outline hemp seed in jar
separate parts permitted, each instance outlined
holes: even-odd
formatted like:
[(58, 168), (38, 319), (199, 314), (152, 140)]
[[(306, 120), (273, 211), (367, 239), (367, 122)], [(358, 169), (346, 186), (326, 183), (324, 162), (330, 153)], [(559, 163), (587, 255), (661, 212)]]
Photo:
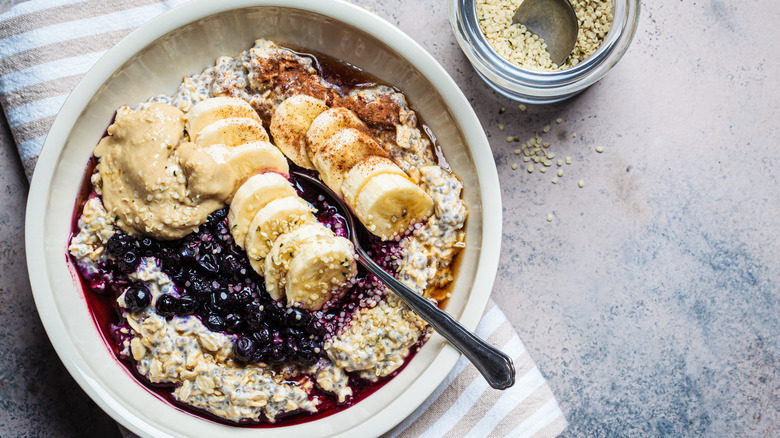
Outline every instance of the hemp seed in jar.
[(613, 17), (613, 6), (611, 0), (569, 0), (574, 8), (578, 19), (579, 29), (575, 47), (562, 66), (552, 62), (544, 40), (521, 24), (512, 22), (515, 12), (524, 0), (476, 0), (476, 12), (480, 27), (488, 42), (497, 53), (511, 63), (524, 69), (536, 71), (549, 71), (564, 70), (575, 66), (593, 54), (603, 42), (612, 25)]

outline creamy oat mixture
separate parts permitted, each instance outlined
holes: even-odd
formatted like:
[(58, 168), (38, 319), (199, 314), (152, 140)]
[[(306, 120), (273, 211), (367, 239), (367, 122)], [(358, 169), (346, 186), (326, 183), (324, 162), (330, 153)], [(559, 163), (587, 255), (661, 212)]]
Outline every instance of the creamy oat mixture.
[[(322, 348), (326, 354), (313, 365), (246, 363), (236, 360), (232, 352), (238, 336), (209, 330), (197, 315), (160, 317), (158, 298), (164, 295), (180, 296), (176, 286), (153, 257), (144, 257), (129, 279), (145, 284), (152, 293), (149, 307), (133, 312), (124, 292), (116, 300), (128, 325), (119, 327), (120, 357), (133, 359), (137, 371), (152, 383), (175, 384), (174, 399), (230, 421), (275, 421), (279, 415), (291, 412), (316, 412), (321, 401), (311, 393), (314, 388), (331, 394), (341, 404), (354, 394), (352, 386), (361, 379), (374, 382), (400, 368), (413, 349), (431, 333), (423, 321), (375, 280), (367, 280), (365, 297), (352, 314), (342, 312), (341, 329), (327, 337)], [(157, 96), (135, 107), (121, 107), (117, 112), (117, 119), (127, 119), (130, 129), (142, 122), (131, 118), (142, 110), (153, 110), (161, 117), (178, 117), (177, 112), (187, 112), (194, 104), (215, 96), (239, 97), (252, 105), (266, 125), (276, 106), (294, 94), (306, 94), (355, 111), (394, 160), (433, 200), (434, 213), (426, 222), (413, 225), (399, 240), (401, 257), (397, 262), (399, 279), (417, 291), (439, 300), (446, 299), (445, 287), (453, 280), (452, 262), (464, 243), (467, 212), (461, 197), (462, 183), (449, 171), (439, 166), (429, 139), (421, 132), (418, 120), (401, 93), (381, 85), (340, 96), (323, 85), (311, 60), (259, 39), (253, 48), (234, 57), (219, 57), (216, 65), (185, 79), (173, 96)], [(105, 184), (110, 179), (122, 176), (108, 174), (119, 168), (142, 172), (129, 157), (107, 152), (103, 139), (95, 154), (102, 159), (91, 179), (96, 195), (88, 199), (78, 220), (79, 233), (73, 237), (69, 250), (84, 276), (90, 279), (107, 259), (106, 248), (110, 237), (120, 229), (158, 238), (177, 238), (196, 230), (210, 212), (223, 206), (226, 191), (216, 186), (195, 195), (181, 186), (189, 182), (177, 171), (186, 167), (187, 155), (197, 154), (186, 137), (162, 133), (153, 135), (140, 145), (166, 161), (150, 174), (132, 175), (136, 185), (129, 188), (124, 180), (118, 185), (128, 192), (116, 195), (117, 184)], [(162, 205), (167, 209), (187, 212), (177, 224), (161, 222), (151, 212)], [(294, 70), (298, 76), (292, 82), (288, 76)], [(116, 164), (105, 166), (107, 156)], [(100, 286), (100, 280), (93, 280), (93, 287)]]
[(562, 66), (553, 63), (547, 50), (547, 46), (543, 39), (529, 30), (524, 25), (511, 23), (515, 13), (523, 0), (476, 0), (476, 11), (480, 26), (488, 41), (498, 54), (512, 63), (526, 69), (540, 71), (549, 71), (566, 69), (574, 66), (583, 61), (594, 53), (604, 40), (611, 27), (613, 10), (611, 0), (569, 0), (574, 7), (579, 23), (579, 30), (575, 47)]

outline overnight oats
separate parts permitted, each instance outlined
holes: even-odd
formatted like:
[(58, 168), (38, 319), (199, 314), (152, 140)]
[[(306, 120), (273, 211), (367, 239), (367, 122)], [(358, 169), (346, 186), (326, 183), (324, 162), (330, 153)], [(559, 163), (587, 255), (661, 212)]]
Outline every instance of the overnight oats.
[(373, 259), (415, 291), (441, 304), (447, 299), (457, 253), (464, 247), (466, 212), (460, 180), (451, 172), (402, 93), (351, 66), (323, 56), (302, 53), (259, 39), (253, 48), (234, 57), (223, 57), (199, 74), (185, 78), (174, 94), (119, 108), (106, 134), (94, 150), (81, 200), (76, 205), (74, 231), (68, 249), (96, 321), (118, 358), (150, 391), (191, 412), (234, 425), (283, 424), (319, 418), (356, 404), (398, 373), (431, 333), (429, 327), (377, 279), (359, 267), (352, 242), (345, 238), (345, 220), (327, 197), (291, 174), (293, 170), (317, 176), (345, 200), (368, 231), (362, 237)]

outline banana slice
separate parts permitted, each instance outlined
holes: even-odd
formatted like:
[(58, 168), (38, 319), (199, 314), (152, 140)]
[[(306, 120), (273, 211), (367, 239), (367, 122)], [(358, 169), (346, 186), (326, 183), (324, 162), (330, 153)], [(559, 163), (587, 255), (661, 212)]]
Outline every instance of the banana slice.
[(290, 196), (282, 198), (275, 199), (259, 210), (250, 224), (245, 240), (245, 248), (252, 267), (261, 275), (264, 275), (265, 259), (270, 252), (274, 243), (279, 236), (304, 225), (316, 224), (317, 220), (313, 214), (314, 209), (308, 203), (298, 196)]
[(372, 177), (382, 174), (393, 174), (408, 177), (395, 162), (388, 158), (380, 156), (369, 156), (362, 159), (347, 172), (342, 183), (341, 187), (344, 199), (351, 206), (355, 207), (355, 202), (360, 192), (365, 185)]
[(342, 192), (342, 183), (347, 172), (361, 160), (369, 156), (387, 156), (386, 152), (368, 135), (363, 132), (353, 128), (342, 128), (329, 137), (318, 153), (313, 156), (312, 161), (319, 173), (322, 180), (340, 196)]
[(313, 161), (319, 150), (324, 146), (326, 141), (334, 134), (342, 128), (352, 128), (360, 130), (367, 129), (366, 125), (362, 122), (354, 112), (348, 109), (340, 107), (336, 107), (323, 112), (316, 117), (312, 122), (306, 134), (307, 144), (307, 150), (309, 159)]
[(195, 135), (195, 143), (201, 147), (205, 147), (216, 144), (222, 144), (229, 147), (234, 147), (246, 143), (258, 140), (269, 141), (268, 135), (260, 122), (254, 119), (245, 117), (232, 117), (218, 120), (206, 126)]
[(232, 149), (227, 147), (223, 145), (212, 145), (201, 149), (203, 149), (206, 152), (218, 163), (222, 164), (227, 163), (232, 153)]
[(357, 216), (370, 232), (385, 240), (396, 238), (407, 230), (411, 224), (424, 221), (433, 213), (433, 201), (422, 189), (406, 177), (389, 173), (375, 176), (368, 181), (357, 196), (354, 208)]
[(289, 167), (286, 158), (277, 148), (267, 141), (260, 140), (246, 143), (232, 149), (227, 162), (231, 167), (236, 177), (238, 187), (251, 176), (268, 171), (274, 171), (285, 175), (289, 173)]
[(301, 243), (298, 247), (293, 249), (286, 278), (286, 293), (288, 306), (298, 306), (311, 310), (318, 310), (322, 308), (323, 304), (344, 291), (347, 284), (356, 275), (357, 269), (354, 257), (354, 247), (348, 239), (330, 234), (327, 238), (314, 239)]
[(333, 234), (330, 230), (318, 223), (308, 225), (304, 225), (284, 234), (280, 235), (275, 241), (269, 253), (265, 259), (265, 269), (264, 267), (266, 290), (273, 299), (278, 300), (282, 299), (285, 295), (287, 284), (287, 275), (289, 271), (290, 264), (301, 246), (307, 242), (313, 240), (326, 239)]
[(238, 247), (244, 248), (245, 240), (250, 224), (259, 210), (275, 199), (290, 196), (298, 196), (291, 183), (284, 177), (276, 173), (269, 172), (253, 176), (243, 183), (235, 193), (231, 202), (228, 217), (231, 233)]
[(325, 102), (306, 95), (296, 95), (286, 99), (277, 107), (272, 116), (269, 128), (277, 147), (297, 165), (309, 169), (314, 169), (307, 152), (306, 145), (306, 133), (315, 118), (328, 108)]
[(206, 126), (218, 120), (236, 117), (243, 117), (253, 119), (260, 123), (260, 119), (256, 112), (250, 104), (242, 99), (231, 97), (215, 97), (204, 100), (193, 105), (189, 111), (185, 114), (186, 129), (192, 139)]

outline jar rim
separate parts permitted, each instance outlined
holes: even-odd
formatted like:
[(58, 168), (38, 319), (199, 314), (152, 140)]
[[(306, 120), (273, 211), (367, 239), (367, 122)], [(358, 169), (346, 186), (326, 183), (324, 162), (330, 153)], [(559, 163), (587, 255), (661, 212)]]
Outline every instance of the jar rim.
[(538, 71), (526, 69), (513, 64), (499, 54), (488, 41), (482, 30), (477, 17), (475, 0), (450, 0), (450, 19), (459, 45), (481, 77), (492, 87), (508, 97), (518, 100), (527, 95), (541, 97), (545, 103), (564, 99), (580, 92), (602, 78), (622, 57), (634, 37), (638, 24), (640, 0), (612, 0), (612, 26), (597, 50), (586, 59), (574, 66), (565, 69), (552, 71)]

